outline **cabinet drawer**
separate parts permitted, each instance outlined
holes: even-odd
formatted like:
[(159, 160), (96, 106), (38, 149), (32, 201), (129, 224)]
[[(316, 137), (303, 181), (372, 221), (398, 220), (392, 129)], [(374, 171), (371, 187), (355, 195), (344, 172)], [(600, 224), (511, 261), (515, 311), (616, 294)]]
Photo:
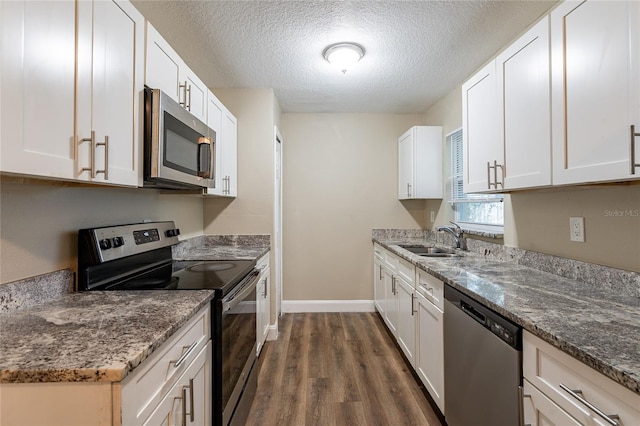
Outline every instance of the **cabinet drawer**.
[(528, 425), (569, 426), (579, 426), (580, 424), (556, 404), (548, 398), (526, 380), (523, 380), (523, 388), (524, 424)]
[(403, 259), (398, 258), (398, 267), (397, 272), (399, 276), (400, 276), (408, 283), (413, 287), (415, 287), (415, 266), (411, 263)]
[(621, 418), (617, 421), (621, 425), (631, 425), (640, 424), (640, 395), (636, 394), (577, 360), (529, 333), (525, 332), (523, 336), (523, 369), (524, 377), (559, 406), (582, 424), (594, 425), (604, 425), (611, 424), (566, 390), (562, 386), (574, 391), (580, 390), (577, 395), (587, 401), (605, 414), (611, 416), (616, 415)]
[(210, 336), (210, 319), (209, 306), (199, 312), (146, 360), (128, 377), (122, 383), (122, 400), (128, 402), (123, 407), (123, 424), (128, 420), (132, 423), (138, 424), (149, 415), (166, 393), (175, 383), (201, 350), (205, 347)]
[(419, 270), (417, 270), (418, 281), (416, 287), (417, 291), (441, 310), (444, 311), (444, 283), (426, 272)]
[(384, 257), (385, 249), (384, 249), (377, 244), (374, 244), (374, 257), (381, 261), (384, 261)]

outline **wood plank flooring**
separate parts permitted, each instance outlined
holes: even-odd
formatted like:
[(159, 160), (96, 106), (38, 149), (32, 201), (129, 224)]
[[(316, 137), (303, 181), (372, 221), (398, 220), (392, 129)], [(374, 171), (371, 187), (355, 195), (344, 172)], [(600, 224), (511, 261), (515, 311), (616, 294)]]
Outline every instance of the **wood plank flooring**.
[(374, 313), (303, 313), (283, 315), (280, 319), (280, 334), (278, 340), (266, 342), (259, 360), (260, 372), (256, 395), (246, 425), (306, 426), (411, 425), (440, 426), (441, 424), (401, 355), (388, 334), (379, 316)]

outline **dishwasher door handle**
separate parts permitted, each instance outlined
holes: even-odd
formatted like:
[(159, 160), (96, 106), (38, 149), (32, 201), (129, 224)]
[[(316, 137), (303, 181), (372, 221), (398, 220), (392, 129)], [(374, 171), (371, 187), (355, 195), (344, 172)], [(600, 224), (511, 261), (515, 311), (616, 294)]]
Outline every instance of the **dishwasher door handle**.
[(486, 317), (472, 306), (464, 301), (460, 299), (460, 309), (468, 315), (474, 319), (481, 324), (484, 325), (486, 324)]

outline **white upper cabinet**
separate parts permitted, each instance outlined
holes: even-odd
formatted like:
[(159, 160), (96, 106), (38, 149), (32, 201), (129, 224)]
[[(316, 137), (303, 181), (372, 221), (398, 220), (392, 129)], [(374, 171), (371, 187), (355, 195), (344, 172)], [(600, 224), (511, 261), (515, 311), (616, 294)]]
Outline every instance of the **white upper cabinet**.
[(77, 108), (78, 164), (92, 180), (134, 186), (139, 186), (139, 160), (141, 145), (139, 121), (142, 101), (143, 77), (144, 17), (128, 1), (80, 1), (78, 5), (78, 73)]
[(2, 14), (2, 157), (1, 170), (5, 172), (59, 179), (90, 181), (135, 186), (139, 184), (139, 131), (138, 122), (142, 87), (143, 16), (127, 1), (38, 2), (0, 2)]
[(463, 144), (464, 166), (464, 193), (487, 192), (501, 188), (503, 150), (498, 133), (498, 126), (496, 62), (493, 60), (462, 85)]
[(190, 112), (202, 122), (207, 123), (207, 96), (208, 90), (204, 84), (148, 21), (146, 27), (146, 53), (145, 84), (154, 89), (160, 89)]
[(443, 160), (442, 151), (442, 126), (414, 126), (402, 135), (398, 141), (398, 196), (399, 200), (410, 199), (433, 199), (442, 198), (443, 191), (442, 176), (442, 164)]
[(217, 98), (210, 90), (208, 93), (208, 126), (216, 132), (215, 161), (215, 187), (209, 188), (205, 191), (205, 195), (216, 195), (230, 197), (237, 197), (237, 121), (235, 117)]
[(630, 125), (640, 126), (640, 2), (634, 0), (625, 2), (581, 1), (566, 1), (551, 12), (553, 128), (553, 184), (564, 184), (636, 179), (640, 177), (640, 169), (636, 167), (635, 174), (631, 173), (633, 163), (640, 163), (640, 150), (636, 149), (635, 159), (631, 158), (631, 143), (640, 146), (640, 138), (631, 138)]
[(470, 79), (462, 86), (463, 98), (464, 182), (465, 193), (490, 192), (546, 186), (551, 185), (551, 159), (549, 41), (549, 19), (545, 17)]
[(496, 161), (503, 166), (501, 171), (498, 167), (498, 176), (503, 173), (504, 189), (517, 189), (551, 185), (551, 164), (550, 83), (549, 18), (545, 17), (499, 55), (496, 59), (498, 89), (497, 98), (499, 125), (499, 133), (498, 138), (500, 145), (504, 149), (503, 154)]
[(0, 171), (11, 173), (66, 179), (76, 179), (74, 114), (75, 98), (76, 12), (75, 2), (64, 2), (0, 1), (1, 58), (1, 75), (0, 98), (1, 104), (0, 143), (1, 155)]

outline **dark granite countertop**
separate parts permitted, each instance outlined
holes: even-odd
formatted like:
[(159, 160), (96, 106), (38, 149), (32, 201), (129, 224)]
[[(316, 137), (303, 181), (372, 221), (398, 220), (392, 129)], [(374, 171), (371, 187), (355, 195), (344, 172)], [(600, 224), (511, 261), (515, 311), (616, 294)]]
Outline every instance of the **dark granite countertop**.
[(55, 382), (120, 382), (135, 368), (210, 301), (214, 292), (210, 290), (180, 291), (156, 290), (150, 291), (123, 291), (71, 293), (38, 305), (5, 314), (0, 318), (0, 383)]
[(417, 256), (402, 248), (398, 244), (425, 244), (425, 239), (407, 237), (400, 240), (372, 238), (380, 245), (513, 321), (532, 333), (636, 393), (640, 394), (640, 298), (615, 293), (605, 288), (552, 274), (509, 262), (491, 260), (478, 254), (466, 252), (461, 257), (439, 258), (428, 258)]

